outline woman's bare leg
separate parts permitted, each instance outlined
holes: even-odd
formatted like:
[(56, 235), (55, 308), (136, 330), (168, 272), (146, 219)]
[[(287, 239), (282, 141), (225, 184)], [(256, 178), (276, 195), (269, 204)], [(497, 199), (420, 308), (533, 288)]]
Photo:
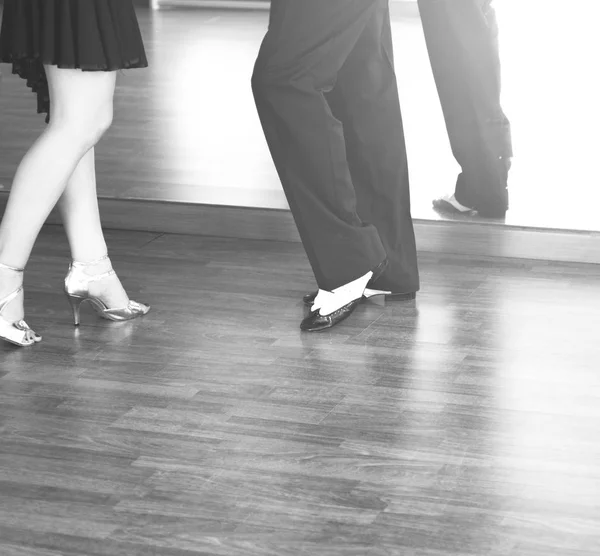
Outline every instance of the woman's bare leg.
[[(91, 148), (83, 157), (72, 175), (58, 204), (69, 243), (73, 260), (84, 263), (96, 261), (107, 254), (107, 247), (102, 228), (97, 197), (95, 163), (95, 149)], [(123, 307), (127, 305), (129, 299), (117, 276), (113, 275), (109, 278), (90, 284), (90, 294), (101, 297), (110, 307)], [(89, 274), (101, 274), (110, 270), (112, 263), (108, 260), (104, 260), (87, 268)]]
[(70, 178), (58, 204), (69, 243), (73, 260), (87, 263), (99, 259), (107, 253), (107, 247), (102, 231), (97, 197), (95, 163), (95, 149), (93, 146), (82, 158)]
[[(112, 122), (112, 109), (116, 72), (86, 72), (45, 66), (49, 84), (52, 114), (50, 123), (21, 161), (15, 176), (6, 209), (0, 227), (0, 263), (13, 267), (24, 268), (40, 230), (52, 209), (62, 195), (72, 174), (82, 158), (97, 142)], [(0, 269), (0, 300), (19, 286), (23, 275)], [(9, 304), (3, 315), (6, 320), (17, 320), (23, 317), (22, 299)]]

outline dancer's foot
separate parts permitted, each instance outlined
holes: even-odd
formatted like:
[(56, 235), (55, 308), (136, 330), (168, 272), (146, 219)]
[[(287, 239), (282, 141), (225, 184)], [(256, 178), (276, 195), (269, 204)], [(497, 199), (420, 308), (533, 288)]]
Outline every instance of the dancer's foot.
[(361, 301), (367, 283), (373, 274), (370, 270), (368, 273), (361, 277), (330, 292), (323, 290), (319, 290), (312, 307), (311, 312), (302, 322), (300, 327), (304, 331), (310, 332), (323, 330), (334, 326), (349, 317)]
[(331, 291), (319, 290), (312, 305), (310, 314), (303, 320), (300, 327), (304, 331), (320, 331), (334, 326), (349, 317), (361, 301), (367, 285), (371, 279), (375, 280), (381, 276), (385, 270), (388, 263), (387, 258), (373, 270), (358, 278)]
[(351, 282), (341, 286), (335, 289), (331, 292), (319, 289), (318, 293), (313, 303), (312, 311), (320, 311), (321, 315), (326, 316), (336, 311), (341, 307), (356, 299), (361, 299), (367, 285), (374, 272), (370, 271), (361, 277)]
[[(403, 301), (414, 300), (416, 297), (416, 291), (397, 292), (388, 290), (381, 290), (368, 287), (371, 283), (372, 279), (365, 289), (363, 295), (363, 300), (379, 297), (384, 297), (396, 301)], [(311, 308), (320, 290), (316, 290), (303, 296), (303, 304)]]
[(2, 313), (2, 317), (9, 322), (15, 322), (24, 319), (24, 294), (22, 289), (23, 281), (23, 271), (9, 267), (0, 264), (0, 300), (4, 299), (14, 292), (20, 290), (16, 296), (5, 308)]
[(116, 273), (113, 270), (111, 260), (107, 257), (90, 263), (74, 263), (75, 266), (80, 265), (82, 273), (89, 278), (89, 293), (90, 297), (100, 298), (108, 307), (123, 307), (127, 305), (129, 301), (129, 297)]
[(65, 291), (73, 311), (74, 322), (77, 326), (80, 321), (80, 307), (83, 302), (88, 301), (100, 316), (109, 320), (118, 321), (130, 320), (146, 314), (151, 310), (149, 306), (130, 300), (114, 270), (109, 258), (106, 256), (98, 260), (89, 263), (73, 262), (65, 281)]
[(24, 299), (22, 283), (23, 283), (23, 270), (11, 267), (0, 263), (0, 339), (22, 347), (30, 346), (43, 339), (31, 329), (24, 320)]

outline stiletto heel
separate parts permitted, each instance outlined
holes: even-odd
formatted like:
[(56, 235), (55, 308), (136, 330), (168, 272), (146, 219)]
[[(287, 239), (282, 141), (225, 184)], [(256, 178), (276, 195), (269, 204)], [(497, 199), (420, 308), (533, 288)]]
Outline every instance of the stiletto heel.
[(81, 305), (84, 300), (83, 298), (72, 296), (67, 293), (66, 292), (66, 296), (68, 300), (72, 310), (74, 323), (75, 326), (79, 326), (80, 322), (80, 311)]
[(65, 292), (72, 309), (74, 322), (76, 326), (80, 324), (80, 309), (83, 302), (89, 302), (100, 317), (113, 321), (122, 321), (131, 320), (149, 313), (150, 306), (135, 301), (129, 300), (127, 306), (119, 308), (111, 308), (99, 297), (91, 295), (89, 289), (91, 283), (116, 275), (112, 268), (106, 272), (96, 275), (89, 275), (85, 273), (85, 268), (93, 266), (109, 258), (107, 254), (103, 257), (90, 263), (72, 262), (65, 280)]
[[(0, 338), (8, 342), (21, 347), (28, 347), (42, 340), (42, 337), (35, 333), (23, 319), (15, 322), (10, 322), (3, 317), (2, 314), (6, 307), (18, 297), (24, 289), (21, 285), (19, 288), (4, 298), (0, 300)], [(14, 268), (0, 263), (0, 267), (17, 273), (22, 273), (23, 269)]]

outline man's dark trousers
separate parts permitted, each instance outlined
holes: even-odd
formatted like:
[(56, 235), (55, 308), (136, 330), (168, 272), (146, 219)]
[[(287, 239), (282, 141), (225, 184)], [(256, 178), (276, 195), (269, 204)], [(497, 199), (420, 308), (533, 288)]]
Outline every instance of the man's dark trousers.
[(503, 212), (508, 206), (507, 180), (508, 176), (506, 162), (498, 159), (513, 157), (510, 124), (501, 107), (500, 100), (501, 83), (497, 19), (490, 0), (418, 0), (419, 8), (427, 46), (453, 153), (462, 170), (457, 182), (455, 195), (460, 204), (486, 212)]
[(374, 287), (397, 292), (418, 291), (419, 285), (415, 241), (411, 215), (406, 151), (394, 69), (388, 0), (272, 0), (269, 26), (256, 63), (252, 83), (257, 109), (272, 156), (319, 287), (329, 291), (362, 276), (388, 258), (389, 267)]

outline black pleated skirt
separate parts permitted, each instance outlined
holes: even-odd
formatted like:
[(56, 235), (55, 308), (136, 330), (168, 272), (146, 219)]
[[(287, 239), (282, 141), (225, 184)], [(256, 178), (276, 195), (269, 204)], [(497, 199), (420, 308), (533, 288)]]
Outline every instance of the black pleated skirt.
[(13, 72), (26, 80), (28, 86), (38, 95), (38, 112), (49, 114), (49, 97), (44, 65), (53, 65), (61, 68), (80, 69), (86, 71), (115, 71), (121, 69), (146, 67), (148, 65), (143, 43), (134, 8), (131, 0), (5, 0), (0, 35), (0, 61), (12, 64)]

